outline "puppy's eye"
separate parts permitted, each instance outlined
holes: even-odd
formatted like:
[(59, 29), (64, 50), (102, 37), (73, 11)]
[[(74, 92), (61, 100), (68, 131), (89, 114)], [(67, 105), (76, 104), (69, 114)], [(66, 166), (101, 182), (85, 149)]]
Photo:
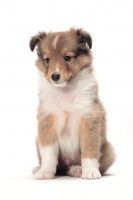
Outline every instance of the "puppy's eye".
[(71, 57), (70, 56), (66, 56), (64, 57), (65, 61), (70, 61), (71, 59)]
[(47, 64), (48, 63), (50, 62), (50, 58), (46, 58), (45, 60)]

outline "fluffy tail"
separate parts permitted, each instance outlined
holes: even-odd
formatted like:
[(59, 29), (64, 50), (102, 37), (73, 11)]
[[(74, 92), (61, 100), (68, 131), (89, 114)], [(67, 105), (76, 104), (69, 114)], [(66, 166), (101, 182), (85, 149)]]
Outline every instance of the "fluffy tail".
[(101, 154), (102, 154), (99, 160), (100, 166), (100, 172), (103, 173), (113, 164), (116, 159), (116, 156), (115, 151), (112, 145), (107, 141), (101, 146)]

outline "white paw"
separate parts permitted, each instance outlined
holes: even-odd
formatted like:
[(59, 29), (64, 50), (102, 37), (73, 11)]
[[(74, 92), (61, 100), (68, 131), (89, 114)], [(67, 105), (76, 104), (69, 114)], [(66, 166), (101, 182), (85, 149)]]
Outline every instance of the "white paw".
[(75, 177), (81, 177), (81, 172), (82, 174), (81, 170), (81, 166), (77, 166), (79, 165), (75, 166), (71, 166), (69, 172), (68, 171), (68, 176)]
[(54, 178), (54, 177), (53, 173), (49, 172), (41, 171), (39, 171), (35, 173), (35, 179), (39, 180), (50, 179)]
[(93, 169), (95, 168), (91, 169), (93, 168), (89, 169), (85, 169), (82, 173), (81, 178), (84, 179), (100, 179), (101, 177), (101, 175), (99, 171), (97, 170), (99, 169)]
[(33, 168), (32, 170), (32, 174), (35, 175), (35, 173), (39, 171), (41, 166), (40, 165), (38, 166)]

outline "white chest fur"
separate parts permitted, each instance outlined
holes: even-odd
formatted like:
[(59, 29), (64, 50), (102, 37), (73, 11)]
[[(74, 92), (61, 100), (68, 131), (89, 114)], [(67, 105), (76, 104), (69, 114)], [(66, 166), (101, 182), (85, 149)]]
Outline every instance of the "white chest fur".
[(44, 109), (45, 113), (50, 114), (57, 114), (61, 112), (59, 111), (66, 111), (71, 113), (74, 112), (81, 111), (82, 109), (82, 113), (87, 113), (91, 111), (93, 99), (95, 98), (95, 91), (92, 89), (96, 82), (95, 83), (95, 78), (93, 74), (89, 74), (87, 69), (86, 68), (79, 72), (79, 73), (69, 84), (61, 88), (55, 87), (47, 81), (43, 73), (39, 70), (39, 76), (40, 74), (39, 81), (39, 100), (43, 101), (44, 103)]
[(58, 123), (57, 128), (57, 132), (59, 144), (60, 148), (64, 155), (73, 158), (76, 152), (79, 151), (79, 122), (82, 116), (91, 112), (92, 108), (93, 99), (95, 98), (95, 91), (92, 89), (95, 83), (95, 79), (93, 74), (89, 74), (87, 69), (83, 69), (75, 78), (72, 82), (62, 88), (57, 88), (50, 84), (46, 79), (43, 73), (40, 70), (39, 73), (40, 77), (39, 82), (39, 100), (44, 103), (43, 104), (42, 110), (43, 108), (45, 114), (51, 114), (56, 115)]

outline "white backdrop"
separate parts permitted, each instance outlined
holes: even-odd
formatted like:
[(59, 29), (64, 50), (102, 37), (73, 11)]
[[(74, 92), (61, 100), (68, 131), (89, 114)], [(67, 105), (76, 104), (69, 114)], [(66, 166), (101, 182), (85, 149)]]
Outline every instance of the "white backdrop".
[(31, 52), (29, 48), (29, 38), (39, 31), (57, 31), (66, 30), (73, 26), (78, 28), (82, 27), (92, 35), (95, 73), (99, 83), (100, 92), (99, 94), (105, 106), (108, 113), (108, 137), (115, 147), (118, 158), (114, 166), (115, 169), (129, 168), (133, 168), (133, 9), (132, 0), (115, 0), (109, 1), (103, 0), (99, 1), (81, 0), (83, 1), (69, 0), (65, 1), (59, 0), (22, 0), (1, 0), (0, 3), (0, 158), (1, 162), (0, 167), (2, 171), (10, 172), (9, 174), (26, 172), (26, 174), (30, 174), (33, 166), (37, 164), (37, 160), (34, 143), (34, 138), (36, 134), (36, 108), (38, 103), (37, 96), (37, 71), (34, 65), (36, 54)]

